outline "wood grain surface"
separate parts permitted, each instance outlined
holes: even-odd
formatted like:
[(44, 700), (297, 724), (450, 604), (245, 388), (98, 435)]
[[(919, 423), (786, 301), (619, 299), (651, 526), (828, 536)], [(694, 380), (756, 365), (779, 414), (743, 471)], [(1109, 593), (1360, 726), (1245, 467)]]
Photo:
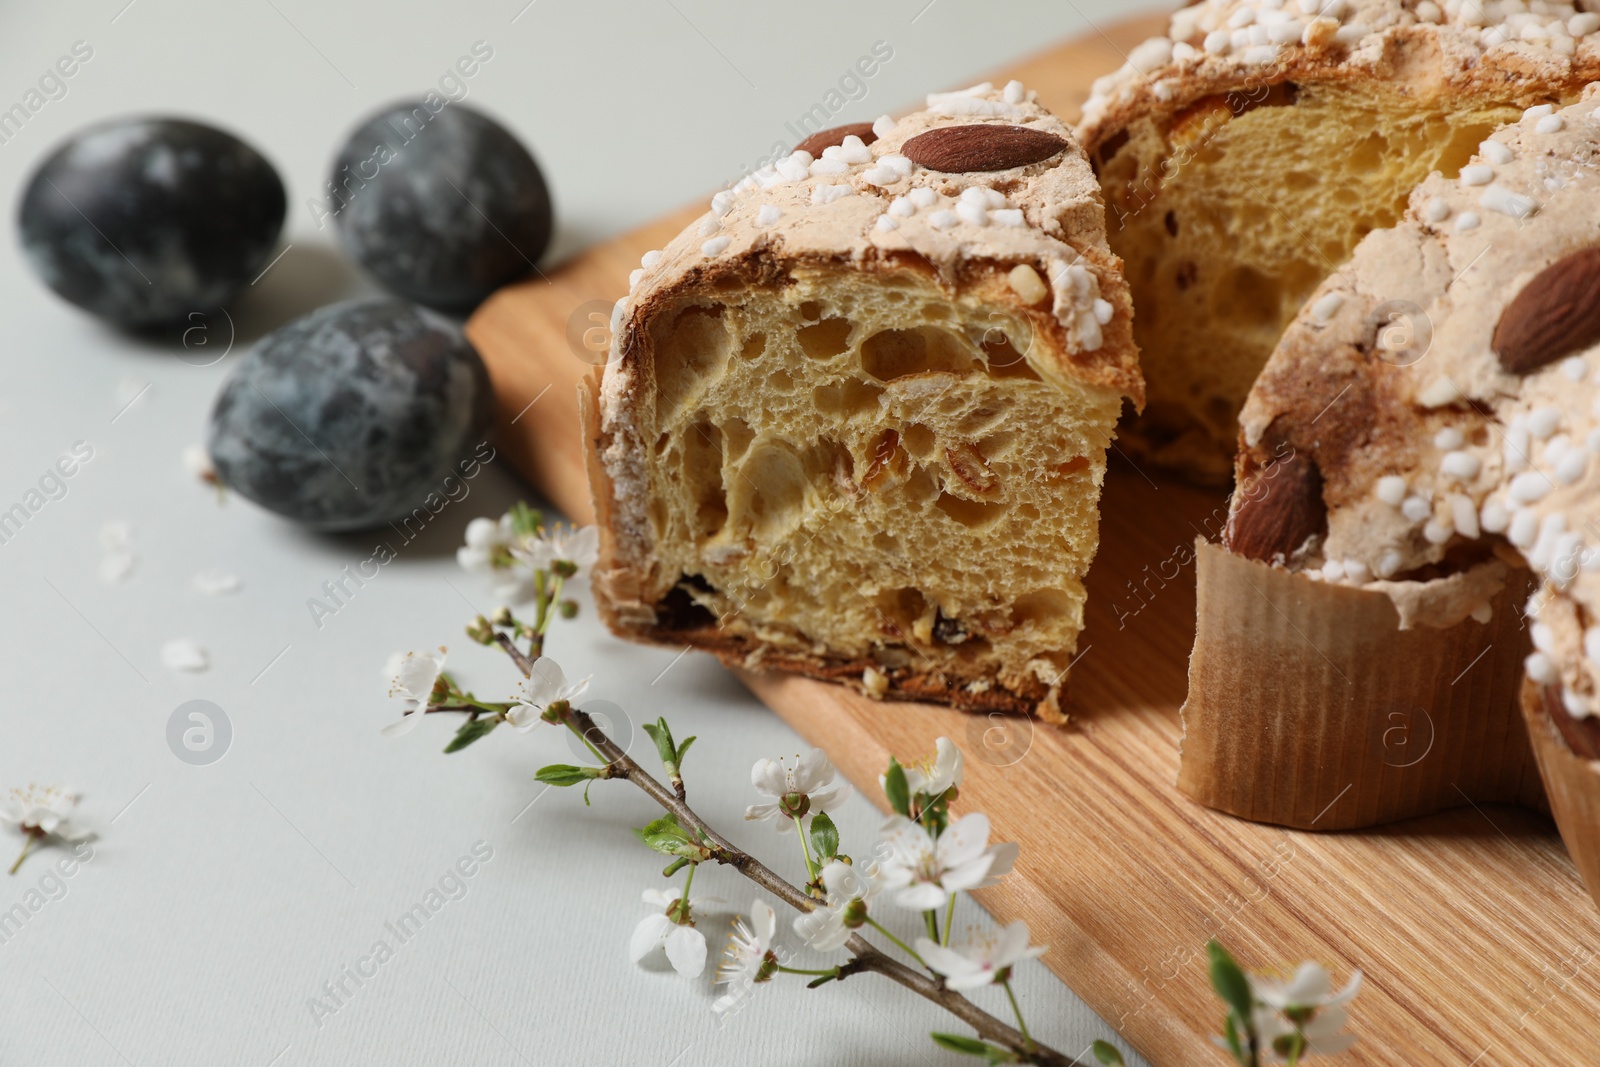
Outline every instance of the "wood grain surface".
[[(1127, 464), (1113, 464), (1103, 502), (1102, 548), (1089, 578), (1090, 604), (1082, 654), (1072, 674), (1071, 726), (1053, 729), (1027, 719), (969, 716), (940, 707), (877, 703), (838, 687), (799, 678), (740, 674), (747, 685), (871, 796), (889, 754), (917, 755), (948, 734), (969, 751), (960, 808), (989, 812), (1000, 837), (1024, 844), (1016, 875), (980, 897), (998, 920), (1025, 919), (1050, 950), (1043, 961), (1156, 1065), (1220, 1064), (1227, 1061), (1209, 1042), (1222, 1020), (1203, 962), (1206, 939), (1219, 936), (1254, 970), (1311, 958), (1326, 962), (1340, 981), (1356, 966), (1367, 976), (1351, 1020), (1363, 1040), (1341, 1063), (1468, 1066), (1600, 1063), (1600, 918), (1550, 821), (1530, 811), (1481, 803), (1464, 791), (1462, 809), (1361, 833), (1310, 833), (1245, 822), (1201, 807), (1176, 789), (1188, 657), (1195, 633), (1194, 540), (1216, 535), (1226, 508), (1223, 495), (1145, 476)], [(698, 205), (593, 249), (549, 275), (505, 289), (482, 306), (467, 331), (490, 366), (499, 399), (502, 447), (512, 463), (570, 517), (590, 515), (578, 425), (576, 383), (603, 357), (605, 321), (643, 251), (658, 247), (702, 210)], [(1075, 116), (1093, 78), (1115, 67), (1129, 47), (1161, 28), (1161, 20), (1140, 19), (1052, 49), (997, 76), (1019, 78), (1066, 118)], [(1319, 809), (1336, 812), (1343, 796), (1337, 782), (1317, 781)]]

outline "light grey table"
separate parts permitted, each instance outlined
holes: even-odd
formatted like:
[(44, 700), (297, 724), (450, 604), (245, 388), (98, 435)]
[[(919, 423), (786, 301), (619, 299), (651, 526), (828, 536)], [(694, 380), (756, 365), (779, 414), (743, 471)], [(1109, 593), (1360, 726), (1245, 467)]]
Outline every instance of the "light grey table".
[[(628, 962), (626, 944), (662, 865), (630, 839), (650, 808), (625, 788), (597, 789), (591, 810), (571, 791), (542, 796), (531, 771), (568, 753), (555, 732), (503, 737), (446, 759), (442, 723), (390, 741), (377, 732), (395, 713), (381, 670), (391, 651), (449, 643), (460, 675), (485, 692), (511, 687), (508, 665), (461, 637), (461, 624), (491, 599), (451, 558), (469, 518), (499, 512), (525, 491), (508, 470), (491, 470), (320, 626), (306, 602), (373, 551), (378, 536), (313, 537), (235, 497), (222, 502), (185, 472), (180, 453), (201, 438), (210, 402), (238, 354), (260, 333), (324, 303), (369, 291), (307, 206), (341, 137), (372, 107), (429, 89), (479, 40), (494, 54), (465, 85), (466, 99), (500, 117), (530, 145), (551, 178), (561, 227), (551, 261), (714, 189), (763, 154), (878, 41), (894, 55), (840, 113), (841, 122), (868, 119), (1143, 4), (894, 0), (767, 5), (725, 0), (318, 3), (307, 0), (111, 0), (57, 5), (0, 3), (0, 109), (20, 100), (52, 62), (82, 40), (94, 54), (0, 149), (0, 337), (0, 508), (20, 500), (60, 454), (85, 441), (94, 455), (0, 552), (0, 788), (33, 780), (77, 785), (99, 836), (92, 861), (61, 882), (44, 881), (59, 853), (38, 852), (14, 879), (0, 876), (0, 909), (45, 901), (0, 942), (0, 1064), (272, 1065), (373, 1063), (910, 1064), (954, 1062), (925, 1036), (947, 1019), (897, 988), (865, 979), (813, 993), (776, 985), (723, 1026), (712, 1019), (710, 985)], [(29, 274), (16, 248), (14, 207), (28, 172), (52, 146), (92, 120), (128, 112), (181, 113), (244, 135), (278, 165), (292, 195), (285, 254), (234, 308), (234, 346), (219, 323), (206, 350), (141, 342), (110, 331), (56, 299)], [(638, 721), (661, 714), (700, 739), (689, 768), (698, 806), (730, 826), (737, 841), (798, 870), (792, 839), (740, 821), (753, 759), (796, 752), (800, 740), (709, 659), (621, 645), (589, 614), (558, 632), (552, 651)], [(1111, 1030), (1040, 966), (1021, 973), (1017, 989), (1039, 1035), (1076, 1054)], [(215, 702), (232, 724), (226, 755), (207, 767), (180, 762), (166, 740), (173, 711), (192, 698)], [(403, 944), (387, 928), (475, 847), (493, 852), (453, 899)], [(137, 566), (124, 582), (101, 581), (102, 527), (128, 522)], [(309, 1007), (382, 940), (395, 952), (329, 1014)], [(184, 675), (162, 666), (161, 645), (183, 636), (208, 650), (210, 670)], [(878, 818), (858, 796), (839, 817), (847, 842), (864, 848)], [(747, 909), (752, 894), (728, 872), (707, 870), (695, 888)], [(243, 587), (231, 597), (201, 594), (191, 578), (211, 568), (236, 573)], [(726, 919), (706, 924), (716, 953)]]

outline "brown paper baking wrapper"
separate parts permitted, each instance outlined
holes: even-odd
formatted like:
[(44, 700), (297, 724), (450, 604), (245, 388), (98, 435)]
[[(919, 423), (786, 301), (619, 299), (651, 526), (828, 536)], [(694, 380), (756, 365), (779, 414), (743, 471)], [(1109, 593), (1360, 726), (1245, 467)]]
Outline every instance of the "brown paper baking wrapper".
[(1528, 732), (1556, 823), (1573, 859), (1596, 902), (1600, 905), (1600, 763), (1575, 754), (1558, 732), (1545, 705), (1546, 699), (1557, 699), (1530, 681), (1523, 684), (1521, 702)]
[(1549, 811), (1520, 709), (1520, 685), (1529, 644), (1520, 616), (1529, 588), (1526, 572), (1509, 570), (1487, 625), (1468, 619), (1445, 629), (1420, 624), (1402, 631), (1394, 603), (1382, 593), (1325, 583), (1234, 555), (1215, 545), (1198, 545), (1198, 626), (1191, 662), (1179, 786), (1207, 806), (1255, 821), (1316, 830), (1363, 828), (1473, 803), (1506, 802)]

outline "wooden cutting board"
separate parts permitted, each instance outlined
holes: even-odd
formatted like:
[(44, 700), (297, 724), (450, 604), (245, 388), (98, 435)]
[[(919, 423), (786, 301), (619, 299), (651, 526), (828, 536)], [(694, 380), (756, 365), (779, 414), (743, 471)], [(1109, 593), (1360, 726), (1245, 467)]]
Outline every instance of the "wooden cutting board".
[[(836, 686), (797, 678), (740, 674), (757, 696), (834, 760), (869, 797), (888, 756), (926, 753), (940, 734), (954, 737), (969, 752), (961, 807), (990, 813), (999, 837), (1023, 843), (1017, 874), (981, 899), (999, 920), (1024, 919), (1050, 950), (1043, 960), (1134, 1046), (1158, 1066), (1226, 1063), (1209, 1042), (1222, 1020), (1203, 962), (1206, 939), (1219, 936), (1252, 969), (1317, 958), (1341, 980), (1359, 966), (1368, 980), (1351, 1016), (1362, 1041), (1343, 1063), (1469, 1066), (1600, 1063), (1600, 931), (1600, 918), (1550, 822), (1523, 810), (1475, 805), (1467, 795), (1457, 811), (1362, 833), (1312, 834), (1247, 823), (1201, 808), (1176, 790), (1187, 660), (1194, 634), (1193, 538), (1215, 535), (1226, 507), (1223, 495), (1149, 478), (1123, 464), (1111, 470), (1103, 502), (1102, 547), (1089, 579), (1090, 605), (1082, 655), (1071, 676), (1071, 726), (1057, 729), (1025, 719), (969, 716), (942, 707), (876, 703)], [(549, 276), (506, 288), (484, 304), (466, 327), (496, 382), (503, 450), (517, 468), (567, 514), (581, 521), (592, 513), (581, 458), (575, 388), (602, 350), (609, 311), (643, 252), (660, 246), (704, 209), (698, 205), (590, 250)], [(1020, 79), (1063, 117), (1075, 116), (1092, 80), (1165, 22), (1146, 17), (1055, 48), (994, 77)]]

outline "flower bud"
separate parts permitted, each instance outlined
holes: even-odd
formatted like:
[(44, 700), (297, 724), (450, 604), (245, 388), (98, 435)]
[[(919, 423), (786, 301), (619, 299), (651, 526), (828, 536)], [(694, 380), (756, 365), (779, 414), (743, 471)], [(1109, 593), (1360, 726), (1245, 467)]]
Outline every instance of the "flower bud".
[(558, 608), (561, 618), (569, 620), (575, 618), (579, 612), (579, 606), (576, 601), (569, 599), (564, 599), (559, 603)]
[(491, 620), (495, 626), (508, 627), (514, 625), (514, 617), (509, 606), (502, 605), (495, 612)]

